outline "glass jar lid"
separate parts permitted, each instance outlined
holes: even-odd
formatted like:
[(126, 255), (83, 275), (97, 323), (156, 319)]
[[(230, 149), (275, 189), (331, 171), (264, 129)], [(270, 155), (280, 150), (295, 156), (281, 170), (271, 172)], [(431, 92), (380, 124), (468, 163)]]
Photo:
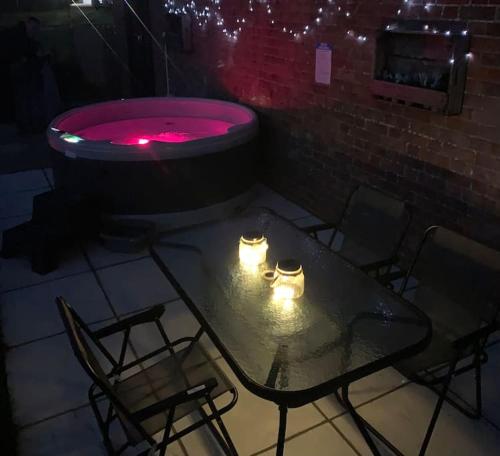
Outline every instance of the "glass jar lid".
[(250, 231), (245, 233), (241, 236), (241, 240), (244, 244), (253, 245), (262, 243), (265, 239), (261, 232), (255, 231)]
[(284, 259), (277, 262), (276, 270), (279, 274), (291, 276), (295, 276), (302, 273), (302, 266), (297, 260), (293, 259)]

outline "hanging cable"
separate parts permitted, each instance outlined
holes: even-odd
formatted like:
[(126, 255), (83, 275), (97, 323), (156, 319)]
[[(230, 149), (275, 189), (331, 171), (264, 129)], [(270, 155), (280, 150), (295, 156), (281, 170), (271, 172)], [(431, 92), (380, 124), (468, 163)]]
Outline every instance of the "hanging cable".
[[(151, 38), (160, 51), (164, 58), (166, 63), (167, 71), (166, 71), (168, 75), (168, 64), (170, 63), (175, 70), (179, 73), (179, 75), (185, 78), (185, 74), (172, 60), (168, 55), (166, 48), (166, 39), (165, 42), (165, 47), (163, 47), (146, 25), (134, 9), (128, 0), (123, 0), (132, 13), (137, 19), (141, 25)], [(169, 81), (167, 79), (167, 93), (170, 97), (169, 85)]]
[(118, 54), (100, 31), (93, 23), (87, 15), (77, 3), (73, 0), (72, 0), (72, 4), (74, 5), (105, 44), (106, 46), (115, 57), (123, 68), (124, 68), (134, 82), (142, 86), (142, 84), (134, 75), (126, 63), (122, 59), (119, 54)]
[[(165, 74), (166, 82), (167, 96), (170, 96), (170, 87), (169, 70), (168, 59), (165, 59)], [(167, 41), (165, 33), (164, 35), (164, 54), (168, 57), (167, 45)]]

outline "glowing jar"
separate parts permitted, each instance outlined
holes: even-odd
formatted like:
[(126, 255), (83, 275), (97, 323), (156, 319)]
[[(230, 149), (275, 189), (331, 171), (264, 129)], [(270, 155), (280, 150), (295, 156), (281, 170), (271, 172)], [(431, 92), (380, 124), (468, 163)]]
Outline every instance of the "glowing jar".
[(255, 232), (250, 232), (241, 236), (239, 244), (239, 258), (241, 263), (246, 266), (255, 267), (265, 262), (268, 248), (267, 240), (261, 233)]
[(280, 260), (277, 264), (274, 275), (274, 279), (271, 285), (273, 289), (273, 294), (276, 299), (285, 300), (300, 298), (304, 292), (304, 275), (302, 267), (296, 260)]

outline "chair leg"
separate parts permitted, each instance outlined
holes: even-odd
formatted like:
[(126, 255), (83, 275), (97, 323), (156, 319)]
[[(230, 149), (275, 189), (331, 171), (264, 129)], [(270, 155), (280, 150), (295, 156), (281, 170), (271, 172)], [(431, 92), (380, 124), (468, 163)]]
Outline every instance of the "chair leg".
[[(219, 412), (216, 407), (211, 397), (207, 395), (207, 403), (209, 407), (211, 412), (217, 423), (222, 434), (223, 439), (219, 440), (217, 436), (221, 437), (211, 422), (207, 419), (207, 424), (212, 432), (213, 434), (214, 430), (216, 434), (214, 434), (219, 442), (223, 448), (224, 452), (229, 456), (238, 456), (237, 451), (227, 429), (224, 424)], [(203, 410), (202, 415), (205, 414)], [(222, 445), (223, 442), (226, 445)]]
[[(478, 349), (471, 364), (465, 367), (463, 367), (454, 370), (453, 377), (456, 377), (472, 369), (474, 370), (475, 394), (475, 398), (476, 406), (469, 405), (466, 401), (462, 399), (459, 401), (448, 396), (444, 398), (449, 404), (469, 418), (476, 420), (482, 418), (482, 365), (485, 363), (483, 354), (481, 349)], [(431, 385), (426, 385), (439, 396), (441, 394), (438, 387)]]
[(419, 454), (419, 456), (424, 456), (428, 447), (431, 438), (440, 413), (444, 402), (446, 398), (451, 381), (456, 367), (457, 361), (454, 361), (450, 366), (448, 373), (443, 384), (443, 387), (439, 397), (424, 438)]
[(201, 406), (198, 410), (204, 421), (206, 425), (222, 449), (226, 456), (233, 456), (230, 449), (221, 434), (217, 429), (213, 423), (211, 419), (203, 409)]
[(348, 411), (366, 442), (375, 456), (380, 455), (380, 452), (376, 446), (370, 434), (371, 433), (391, 451), (395, 456), (404, 456), (402, 452), (391, 443), (388, 439), (369, 423), (357, 413), (350, 401), (348, 395), (348, 386), (341, 392), (343, 393), (342, 398), (338, 391), (335, 391), (335, 395), (339, 403)]
[(93, 399), (89, 393), (90, 404), (94, 414), (103, 439), (103, 443), (107, 452), (109, 456), (113, 456), (117, 454), (114, 448), (110, 439), (109, 438), (108, 427), (106, 423), (103, 419), (98, 408), (98, 406)]
[[(377, 447), (369, 433), (365, 425), (365, 421), (361, 417), (355, 410), (350, 401), (348, 395), (348, 390), (349, 386), (342, 386), (342, 391), (341, 404), (345, 406), (350, 414), (368, 446), (372, 452), (374, 456), (380, 456), (380, 452)], [(339, 397), (337, 392), (338, 399)]]
[(480, 418), (482, 415), (482, 367), (481, 354), (480, 352), (475, 355), (475, 369), (476, 403), (476, 418)]
[(170, 435), (171, 430), (173, 423), (175, 412), (175, 407), (172, 407), (169, 412), (164, 432), (164, 437), (163, 435), (162, 443), (156, 447), (152, 447), (152, 455), (159, 448), (159, 456), (165, 456)]

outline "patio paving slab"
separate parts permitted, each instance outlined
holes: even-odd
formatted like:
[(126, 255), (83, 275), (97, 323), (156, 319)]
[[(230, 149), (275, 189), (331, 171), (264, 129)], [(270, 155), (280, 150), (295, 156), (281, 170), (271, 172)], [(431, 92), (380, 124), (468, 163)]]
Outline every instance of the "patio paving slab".
[(145, 250), (135, 253), (126, 253), (114, 252), (107, 249), (97, 241), (88, 241), (84, 247), (85, 250), (92, 265), (95, 269), (100, 269), (109, 266), (116, 265), (149, 256), (149, 252)]
[[(357, 454), (349, 445), (330, 423), (325, 423), (303, 434), (297, 436), (291, 439), (286, 442), (285, 451), (286, 456), (303, 456), (307, 455), (322, 456), (330, 456), (334, 455), (345, 456), (353, 456)], [(273, 448), (263, 453), (258, 453), (263, 456), (274, 456), (277, 449)]]
[(2, 248), (3, 232), (4, 231), (23, 223), (29, 221), (31, 218), (31, 214), (22, 215), (4, 218), (0, 218), (0, 249)]
[(89, 406), (69, 412), (20, 431), (19, 439), (20, 443), (19, 456), (106, 456), (106, 453), (95, 418)]
[(48, 179), (50, 187), (54, 187), (54, 180), (53, 169), (51, 168), (45, 168), (43, 170), (47, 179)]
[[(437, 400), (437, 396), (427, 389), (418, 385), (410, 384), (360, 408), (359, 412), (405, 454), (411, 455), (418, 454), (422, 441)], [(500, 446), (500, 433), (484, 421), (474, 421), (463, 415), (446, 403), (440, 415), (427, 452), (428, 456), (451, 456), (496, 455)], [(371, 453), (349, 416), (345, 415), (332, 421), (344, 435), (352, 442), (362, 455), (370, 456)], [(387, 451), (383, 454), (393, 454)]]
[(88, 272), (47, 282), (34, 286), (5, 293), (0, 297), (2, 319), (4, 327), (5, 343), (10, 346), (16, 345), (52, 335), (64, 331), (64, 327), (59, 315), (55, 301), (56, 296), (63, 296), (68, 302), (79, 314), (85, 322), (89, 323), (112, 318), (113, 314), (93, 274)]
[[(11, 349), (7, 353), (7, 363), (6, 367), (9, 386), (13, 403), (14, 417), (16, 424), (23, 427), (82, 406), (88, 404), (88, 389), (91, 384), (91, 380), (80, 365), (74, 355), (67, 334), (61, 334)], [(123, 337), (119, 334), (105, 339), (104, 344), (114, 358), (118, 358)], [(109, 371), (110, 365), (100, 354), (95, 352), (105, 371)], [(132, 352), (128, 349), (125, 361), (130, 362), (135, 358)], [(98, 327), (112, 323), (115, 319), (94, 326)], [(136, 369), (130, 371), (129, 375), (136, 373)]]
[(50, 190), (50, 187), (46, 187), (33, 190), (21, 191), (13, 193), (4, 193), (0, 199), (0, 218), (12, 217), (15, 216), (31, 214), (32, 212), (33, 197)]
[(0, 274), (1, 278), (0, 285), (0, 291), (4, 292), (33, 285), (68, 276), (88, 271), (90, 270), (88, 263), (78, 247), (63, 251), (59, 259), (59, 264), (57, 269), (47, 274), (42, 275), (32, 271), (30, 260), (26, 257), (19, 257), (8, 259), (0, 259)]
[(87, 393), (90, 382), (72, 352), (67, 336), (63, 334), (9, 350), (7, 354), (7, 375), (13, 403), (14, 419), (19, 426), (24, 426), (86, 404), (88, 403)]
[[(33, 426), (23, 429), (20, 434), (20, 441), (19, 456), (103, 456), (107, 455), (98, 426), (90, 405), (77, 410), (68, 412)], [(186, 456), (177, 441), (168, 447), (168, 456)], [(148, 447), (139, 444), (136, 448), (132, 448), (124, 452), (124, 456), (135, 455), (140, 451)], [(162, 432), (155, 436), (156, 441), (161, 441)]]
[(250, 207), (266, 207), (271, 209), (280, 215), (290, 220), (292, 220), (312, 215), (308, 211), (285, 198), (262, 183), (256, 186), (256, 191), (254, 200), (250, 203)]
[(175, 299), (178, 295), (151, 258), (147, 257), (126, 263), (98, 270), (97, 272), (105, 291), (118, 315), (122, 315)]
[[(393, 368), (387, 368), (353, 383), (350, 388), (350, 397), (352, 404), (356, 407), (387, 393), (395, 389), (408, 382), (406, 378), (401, 375)], [(333, 418), (345, 412), (344, 408), (339, 403), (333, 394), (316, 401), (315, 403), (328, 419)]]
[[(500, 344), (497, 343), (487, 349), (489, 359), (482, 369), (482, 384), (483, 406), (483, 415), (500, 428), (500, 395), (499, 390), (500, 368)], [(474, 371), (470, 371), (454, 379), (450, 388), (471, 405), (475, 405), (475, 390)]]
[(0, 196), (9, 193), (46, 188), (49, 184), (42, 170), (32, 170), (28, 171), (0, 175)]

